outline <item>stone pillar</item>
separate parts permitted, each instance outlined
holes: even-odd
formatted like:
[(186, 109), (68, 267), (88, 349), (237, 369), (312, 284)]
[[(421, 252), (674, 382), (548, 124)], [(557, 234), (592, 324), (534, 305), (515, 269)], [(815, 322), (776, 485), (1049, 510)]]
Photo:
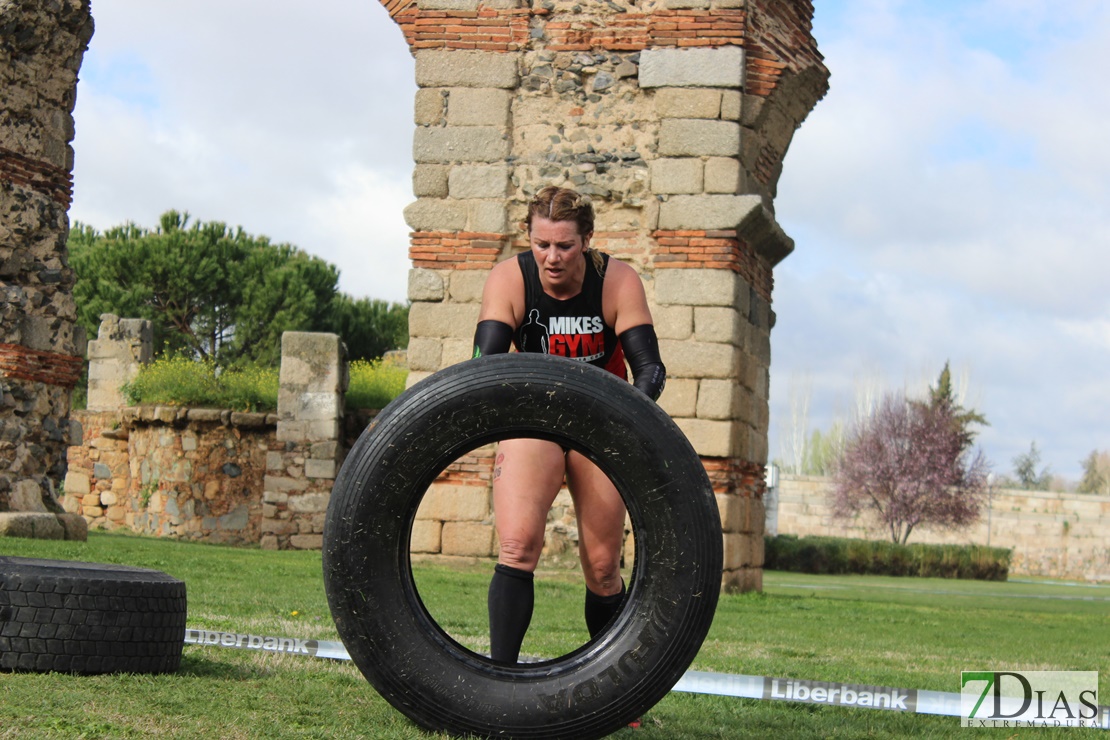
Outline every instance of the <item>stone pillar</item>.
[(69, 430), (70, 393), (81, 374), (84, 339), (77, 326), (72, 290), (75, 276), (67, 262), (68, 208), (71, 200), (74, 126), (72, 116), (78, 71), (93, 29), (88, 0), (58, 0), (48, 3), (31, 0), (0, 0), (0, 89), (4, 105), (0, 119), (0, 511), (62, 512), (55, 491), (65, 472)]
[(275, 447), (268, 452), (264, 482), (261, 546), (266, 549), (321, 549), (325, 515), (333, 482), (344, 454), (341, 442), (344, 396), (348, 383), (346, 349), (336, 334), (285, 332), (282, 337), (282, 352)]
[(123, 319), (111, 314), (102, 314), (98, 333), (98, 338), (88, 343), (89, 372), (87, 410), (92, 411), (117, 411), (127, 404), (120, 390), (123, 385), (135, 378), (143, 365), (151, 361), (153, 354), (153, 329), (151, 321), (143, 319)]
[(643, 277), (670, 377), (661, 403), (689, 436), (714, 482), (724, 527), (726, 589), (761, 588), (764, 470), (767, 459), (768, 395), (773, 267), (794, 248), (773, 217), (773, 200), (784, 156), (794, 131), (826, 91), (828, 75), (811, 33), (813, 7), (809, 0), (625, 0), (594, 4), (561, 2), (526, 4), (508, 0), (391, 0), (385, 6), (405, 34), (416, 61), (414, 202), (405, 211), (411, 234), (409, 383), (468, 357), (484, 278), (491, 265), (527, 247), (518, 230), (531, 195), (547, 184), (570, 186), (592, 197), (597, 215), (594, 245), (635, 266)]

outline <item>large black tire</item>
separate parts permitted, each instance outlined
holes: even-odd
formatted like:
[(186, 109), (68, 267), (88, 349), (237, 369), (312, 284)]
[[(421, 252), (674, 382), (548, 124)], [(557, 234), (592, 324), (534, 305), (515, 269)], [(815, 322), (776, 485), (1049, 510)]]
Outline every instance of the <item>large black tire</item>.
[(0, 669), (7, 670), (93, 674), (122, 672), (152, 674), (173, 672), (179, 667), (184, 640), (186, 613), (186, 584), (160, 571), (127, 566), (0, 556)]
[[(363, 675), (392, 705), (424, 728), (464, 735), (578, 739), (600, 737), (626, 725), (664, 697), (692, 662), (710, 626), (719, 594), (722, 563), (721, 527), (712, 489), (698, 456), (672, 420), (643, 394), (609, 373), (582, 363), (544, 355), (510, 354), (480, 358), (456, 365), (417, 383), (388, 406), (356, 443), (336, 480), (326, 520), (323, 556), (325, 589), (340, 636)], [(609, 476), (625, 499), (635, 535), (635, 560), (626, 603), (618, 617), (593, 641), (555, 660), (504, 668), (458, 644), (438, 626), (421, 602), (413, 581), (409, 553), (410, 532), (421, 498), (438, 473), (464, 453), (489, 442), (512, 437), (543, 437), (588, 454)]]

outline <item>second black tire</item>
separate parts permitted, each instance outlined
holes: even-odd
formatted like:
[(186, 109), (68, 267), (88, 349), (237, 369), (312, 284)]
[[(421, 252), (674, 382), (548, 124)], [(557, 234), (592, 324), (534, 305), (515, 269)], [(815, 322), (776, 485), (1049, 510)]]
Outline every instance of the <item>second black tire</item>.
[(186, 585), (161, 571), (122, 565), (0, 556), (0, 670), (89, 674), (125, 672), (151, 674), (173, 672), (179, 667), (184, 641), (186, 614)]
[[(325, 525), (323, 559), (325, 588), (338, 631), (354, 662), (374, 687), (395, 707), (424, 728), (461, 735), (583, 739), (603, 736), (628, 724), (664, 697), (690, 665), (710, 628), (719, 593), (722, 563), (721, 526), (712, 488), (698, 455), (670, 417), (631, 385), (593, 366), (545, 355), (511, 354), (479, 358), (443, 370), (413, 386), (382, 411), (352, 449), (335, 482)], [(443, 631), (422, 604), (414, 584), (409, 555), (410, 532), (421, 498), (440, 472), (466, 452), (493, 441), (517, 437), (548, 439), (585, 453), (608, 474), (626, 502), (635, 535), (634, 567), (624, 608), (604, 632), (581, 648), (553, 660), (504, 668), (462, 646)]]

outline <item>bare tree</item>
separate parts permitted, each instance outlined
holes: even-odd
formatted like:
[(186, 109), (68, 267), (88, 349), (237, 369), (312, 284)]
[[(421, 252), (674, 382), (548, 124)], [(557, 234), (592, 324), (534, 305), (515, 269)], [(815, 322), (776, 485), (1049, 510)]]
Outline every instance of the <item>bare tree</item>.
[(869, 510), (888, 528), (892, 541), (905, 544), (915, 527), (926, 524), (947, 528), (967, 526), (978, 518), (987, 482), (988, 465), (981, 451), (970, 449), (965, 428), (957, 417), (961, 410), (950, 405), (908, 402), (903, 394), (886, 394), (871, 414), (848, 435), (843, 454), (834, 473), (834, 514), (843, 517), (852, 517)]
[(1101, 451), (1093, 449), (1086, 459), (1082, 461), (1084, 469), (1084, 475), (1077, 488), (1078, 492), (1106, 495), (1110, 494), (1110, 450)]
[(790, 401), (790, 427), (781, 444), (784, 455), (784, 467), (794, 474), (799, 475), (803, 473), (808, 437), (808, 417), (811, 389), (808, 377), (800, 381), (796, 375), (792, 375), (790, 379), (789, 393)]

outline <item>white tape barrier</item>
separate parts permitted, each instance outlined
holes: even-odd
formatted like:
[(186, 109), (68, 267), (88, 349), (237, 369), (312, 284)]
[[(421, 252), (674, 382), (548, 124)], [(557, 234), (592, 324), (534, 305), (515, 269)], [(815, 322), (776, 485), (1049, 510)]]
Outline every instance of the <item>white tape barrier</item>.
[[(778, 701), (786, 701), (909, 712), (956, 717), (961, 717), (961, 695), (957, 693), (746, 675), (693, 671), (687, 671), (672, 690), (677, 692), (703, 694)], [(349, 654), (342, 642), (252, 635), (186, 628), (185, 644), (254, 650), (350, 661)], [(1097, 725), (1103, 729), (1110, 729), (1110, 706), (1100, 706)]]

